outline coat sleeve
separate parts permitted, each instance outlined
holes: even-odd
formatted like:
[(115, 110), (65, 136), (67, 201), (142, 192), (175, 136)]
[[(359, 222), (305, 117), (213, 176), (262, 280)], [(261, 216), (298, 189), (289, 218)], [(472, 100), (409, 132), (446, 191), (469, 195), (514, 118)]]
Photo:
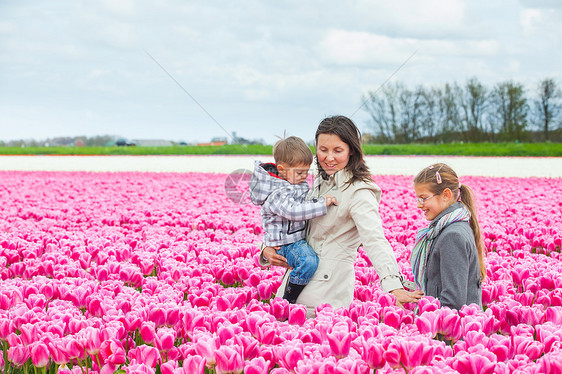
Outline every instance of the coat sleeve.
[(377, 273), (381, 282), (381, 286), (384, 291), (389, 292), (395, 289), (402, 288), (400, 271), (392, 248), (384, 235), (381, 219), (379, 213), (379, 208), (380, 192), (364, 188), (356, 191), (352, 197), (350, 207), (350, 214), (358, 230), (361, 242)]
[(440, 273), (442, 285), (442, 289), (438, 298), (442, 306), (447, 306), (455, 309), (460, 310), (467, 300), (469, 271), (470, 261), (469, 257), (468, 244), (461, 234), (456, 232), (444, 230), (439, 236), (435, 249), (439, 251), (440, 261)]
[(297, 201), (292, 195), (289, 189), (285, 190), (280, 190), (273, 193), (268, 197), (268, 207), (273, 213), (290, 221), (304, 221), (325, 215), (327, 212), (327, 208), (325, 204), (324, 198), (306, 201)]

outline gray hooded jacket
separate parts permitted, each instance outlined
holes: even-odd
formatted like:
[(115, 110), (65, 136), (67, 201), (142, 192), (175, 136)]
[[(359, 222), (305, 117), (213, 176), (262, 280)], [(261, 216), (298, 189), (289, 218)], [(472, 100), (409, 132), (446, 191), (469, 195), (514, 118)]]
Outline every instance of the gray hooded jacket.
[(255, 161), (254, 170), (250, 184), (250, 199), (256, 205), (261, 206), (262, 223), (264, 230), (263, 242), (268, 246), (279, 246), (289, 244), (304, 239), (306, 235), (307, 220), (327, 214), (327, 208), (323, 197), (309, 201), (304, 201), (310, 188), (307, 182), (295, 185), (279, 177), (276, 165), (271, 163), (263, 163)]

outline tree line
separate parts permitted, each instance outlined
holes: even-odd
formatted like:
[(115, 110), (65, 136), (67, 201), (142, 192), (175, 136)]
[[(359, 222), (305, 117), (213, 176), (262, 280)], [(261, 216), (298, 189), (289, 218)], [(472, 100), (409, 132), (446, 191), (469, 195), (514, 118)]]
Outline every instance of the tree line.
[(562, 92), (558, 83), (552, 78), (544, 78), (533, 90), (527, 91), (523, 84), (512, 81), (502, 81), (489, 88), (474, 77), (467, 80), (464, 86), (456, 83), (430, 87), (421, 85), (413, 89), (400, 82), (385, 85), (382, 89), (369, 92), (363, 99), (365, 103), (364, 109), (369, 113), (371, 134), (366, 134), (367, 142), (404, 144), (411, 143), (429, 143), (461, 141), (468, 142), (529, 141), (562, 141)]

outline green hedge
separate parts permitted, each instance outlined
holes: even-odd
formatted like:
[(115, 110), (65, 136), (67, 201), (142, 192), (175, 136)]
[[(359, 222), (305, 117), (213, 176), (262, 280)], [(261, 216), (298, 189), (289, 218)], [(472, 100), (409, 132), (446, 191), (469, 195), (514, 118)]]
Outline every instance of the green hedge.
[[(473, 156), (541, 156), (562, 157), (562, 143), (448, 143), (446, 144), (414, 144), (392, 145), (369, 144), (362, 146), (366, 155), (450, 155)], [(225, 145), (223, 146), (183, 146), (161, 147), (29, 147), (22, 148), (18, 147), (0, 147), (0, 154), (5, 155), (134, 155), (190, 155), (194, 154), (205, 155), (271, 155), (273, 146), (263, 145)]]

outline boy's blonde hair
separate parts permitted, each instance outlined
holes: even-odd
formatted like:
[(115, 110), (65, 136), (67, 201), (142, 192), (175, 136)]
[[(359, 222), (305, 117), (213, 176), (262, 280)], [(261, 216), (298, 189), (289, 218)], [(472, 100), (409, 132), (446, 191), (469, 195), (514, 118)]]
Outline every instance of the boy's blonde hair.
[(278, 140), (273, 147), (273, 155), (276, 164), (283, 164), (291, 167), (301, 165), (311, 165), (313, 161), (313, 156), (310, 147), (300, 138), (293, 136)]

